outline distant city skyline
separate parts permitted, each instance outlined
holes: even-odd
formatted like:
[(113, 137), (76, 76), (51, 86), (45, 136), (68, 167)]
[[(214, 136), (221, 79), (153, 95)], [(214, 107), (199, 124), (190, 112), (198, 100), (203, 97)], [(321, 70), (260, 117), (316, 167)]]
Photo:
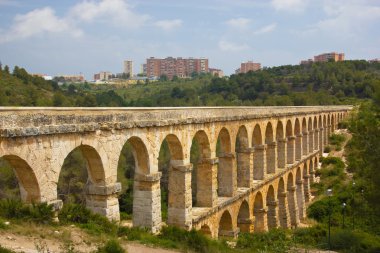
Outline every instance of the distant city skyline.
[(368, 60), (380, 57), (380, 34), (377, 29), (380, 25), (380, 1), (362, 0), (323, 0), (319, 1), (305, 0), (209, 0), (205, 1), (149, 0), (73, 0), (59, 1), (37, 0), (0, 0), (0, 62), (12, 66), (17, 65), (32, 73), (42, 73), (50, 75), (83, 73), (90, 80), (94, 73), (105, 71), (116, 73), (123, 73), (123, 64), (126, 59), (133, 61), (133, 73), (139, 73), (141, 64), (149, 57), (164, 58), (168, 57), (199, 58), (204, 57), (209, 59), (209, 66), (223, 70), (226, 75), (232, 74), (241, 62), (249, 61), (260, 62), (262, 66), (275, 66), (287, 64), (297, 64), (304, 59), (327, 52), (344, 52), (346, 59), (364, 59)]

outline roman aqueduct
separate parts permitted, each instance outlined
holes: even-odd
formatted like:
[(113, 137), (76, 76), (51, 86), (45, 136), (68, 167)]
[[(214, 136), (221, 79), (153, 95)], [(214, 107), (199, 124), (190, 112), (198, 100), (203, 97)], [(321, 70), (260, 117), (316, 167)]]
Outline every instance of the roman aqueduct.
[[(241, 231), (247, 232), (262, 231), (277, 227), (296, 227), (305, 216), (305, 208), (310, 199), (310, 185), (314, 180), (314, 174), (319, 165), (319, 159), (331, 133), (336, 129), (339, 122), (346, 118), (352, 108), (348, 106), (317, 106), (313, 107), (234, 107), (180, 108), (18, 108), (0, 107), (0, 156), (12, 166), (19, 182), (22, 200), (26, 202), (51, 202), (58, 210), (62, 203), (57, 196), (57, 185), (61, 169), (65, 159), (73, 150), (80, 149), (86, 160), (89, 178), (86, 189), (86, 203), (87, 207), (114, 220), (119, 220), (119, 205), (117, 197), (121, 187), (117, 180), (117, 169), (120, 153), (126, 142), (133, 147), (135, 166), (133, 208), (133, 225), (147, 227), (154, 232), (159, 230), (162, 224), (160, 183), (161, 173), (158, 169), (159, 148), (165, 139), (168, 143), (171, 157), (168, 180), (168, 223), (188, 229), (194, 228), (215, 237), (222, 236), (235, 236)], [(200, 158), (194, 167), (190, 162), (190, 151), (193, 140), (200, 146)], [(192, 176), (195, 183), (196, 189), (192, 189)]]

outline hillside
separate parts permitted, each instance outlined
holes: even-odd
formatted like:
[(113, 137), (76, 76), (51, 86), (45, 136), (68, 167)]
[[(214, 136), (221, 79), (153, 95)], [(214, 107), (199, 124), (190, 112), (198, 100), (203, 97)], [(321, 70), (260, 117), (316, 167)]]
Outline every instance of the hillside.
[(220, 106), (225, 105), (234, 106), (247, 105), (245, 106), (297, 105), (355, 104), (364, 99), (369, 99), (375, 88), (380, 85), (380, 63), (369, 63), (365, 61), (345, 61), (341, 62), (313, 63), (309, 65), (290, 65), (268, 68), (255, 72), (250, 72), (246, 74), (232, 75), (227, 78), (216, 78), (209, 75), (202, 75), (196, 76), (191, 79), (177, 79), (173, 81), (163, 81), (134, 85), (127, 88), (122, 88), (110, 85), (80, 84), (66, 84), (60, 87), (55, 82), (46, 81), (39, 77), (28, 75), (24, 69), (16, 67), (11, 74), (5, 69), (0, 71), (0, 105), (29, 106), (148, 106)]

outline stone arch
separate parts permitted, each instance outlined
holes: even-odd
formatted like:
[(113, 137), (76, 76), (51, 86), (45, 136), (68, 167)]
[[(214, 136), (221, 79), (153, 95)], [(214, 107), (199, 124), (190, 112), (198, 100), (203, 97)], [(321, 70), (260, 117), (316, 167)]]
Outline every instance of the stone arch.
[[(152, 220), (147, 218), (148, 217), (153, 219), (156, 217), (152, 217), (152, 210), (153, 206), (151, 202), (153, 199), (147, 199), (146, 195), (147, 196), (151, 196), (160, 192), (160, 187), (159, 176), (157, 180), (157, 176), (149, 182), (158, 186), (154, 193), (147, 189), (146, 184), (147, 184), (146, 179), (150, 174), (150, 165), (149, 156), (147, 148), (145, 144), (141, 138), (136, 136), (132, 136), (126, 140), (121, 151), (119, 160), (121, 159), (122, 153), (124, 148), (128, 145), (133, 156), (134, 169), (130, 176), (133, 181), (133, 191), (131, 194), (133, 195), (132, 214), (132, 222), (134, 227), (143, 227), (152, 228)], [(161, 223), (161, 211), (156, 212), (159, 217), (157, 218)], [(160, 195), (159, 193), (159, 197), (156, 201), (160, 204)], [(153, 207), (161, 209), (161, 205), (158, 205)]]
[[(165, 168), (158, 168), (162, 173), (160, 181), (161, 195), (161, 204), (163, 209), (167, 208), (167, 223), (171, 225), (175, 225), (186, 228), (188, 221), (177, 210), (183, 210), (187, 212), (191, 212), (191, 196), (186, 196), (186, 176), (183, 176), (191, 172), (189, 172), (192, 166), (184, 163), (184, 155), (182, 145), (178, 137), (173, 134), (167, 134), (161, 143), (160, 154), (161, 157), (161, 151), (165, 142), (168, 144), (166, 150), (168, 150), (171, 157), (168, 157), (169, 161), (164, 161), (168, 163), (161, 165)], [(162, 199), (166, 195), (167, 199)]]
[(263, 140), (261, 130), (261, 129), (258, 123), (254, 128), (254, 130), (252, 138), (252, 142), (254, 149), (254, 156), (253, 160), (254, 164), (253, 169), (253, 178), (256, 180), (260, 180), (264, 179), (265, 173), (265, 165), (266, 161), (265, 156), (265, 147), (263, 144)]
[(295, 161), (295, 137), (293, 133), (293, 128), (291, 120), (287, 120), (286, 127), (286, 135), (287, 143), (286, 148), (287, 164), (293, 164)]
[(287, 181), (287, 192), (288, 202), (288, 206), (290, 217), (290, 222), (292, 227), (296, 227), (298, 225), (299, 221), (299, 215), (298, 210), (295, 193), (296, 189), (296, 187), (294, 183), (292, 171), (288, 174)]
[[(324, 127), (323, 132), (323, 146), (327, 145), (328, 143), (328, 120), (326, 114), (324, 114), (323, 117), (323, 129)], [(322, 151), (323, 153), (323, 150)]]
[(245, 126), (240, 126), (237, 134), (235, 148), (237, 164), (237, 187), (244, 187), (248, 188), (251, 187), (251, 182), (253, 177), (250, 163), (251, 159), (251, 152), (249, 148), (248, 132)]
[(224, 211), (220, 219), (219, 223), (218, 236), (220, 236), (233, 237), (234, 235), (230, 233), (233, 233), (233, 227), (231, 215), (229, 211), (227, 210), (225, 211)]
[(296, 192), (297, 204), (299, 216), (300, 219), (304, 219), (306, 216), (305, 200), (304, 191), (304, 183), (302, 174), (301, 169), (299, 166), (296, 171)]
[(26, 203), (36, 203), (41, 202), (41, 195), (40, 186), (34, 171), (26, 161), (18, 156), (14, 155), (6, 155), (0, 158), (2, 158), (9, 163), (13, 170), (17, 179), (20, 191), (21, 200)]
[(251, 227), (252, 223), (250, 215), (250, 211), (248, 203), (245, 199), (241, 204), (239, 210), (237, 220), (237, 224), (240, 230), (240, 232), (244, 232), (248, 233), (251, 232)]
[(266, 165), (267, 169), (266, 173), (268, 174), (272, 174), (276, 172), (277, 162), (277, 158), (276, 143), (274, 140), (274, 136), (272, 124), (271, 122), (268, 122), (266, 128), (265, 134), (266, 154)]
[(331, 133), (335, 133), (334, 132), (336, 128), (335, 116), (336, 115), (332, 114), (331, 119)]
[(255, 220), (254, 231), (257, 232), (267, 231), (266, 216), (266, 210), (264, 207), (263, 198), (261, 192), (257, 192), (254, 198), (254, 214)]
[(204, 130), (200, 130), (196, 132), (193, 138), (193, 145), (196, 145), (199, 153), (198, 161), (193, 161), (193, 167), (191, 179), (192, 179), (192, 194), (193, 206), (202, 207), (211, 207), (215, 205), (217, 200), (217, 191), (215, 183), (213, 180), (216, 176), (216, 169), (217, 159), (211, 159), (211, 154), (210, 143), (207, 135)]
[(303, 173), (302, 171), (303, 176), (303, 180), (304, 194), (305, 203), (308, 203), (310, 200), (310, 175), (308, 170), (308, 166), (309, 160), (308, 160), (304, 162), (303, 167)]
[(300, 160), (302, 156), (302, 148), (303, 150), (302, 143), (302, 136), (303, 136), (301, 132), (301, 127), (300, 122), (298, 118), (296, 118), (294, 127), (295, 139), (295, 160)]
[(287, 141), (284, 135), (284, 129), (282, 121), (278, 121), (277, 123), (276, 132), (277, 154), (277, 166), (280, 168), (285, 168), (286, 166), (287, 161), (286, 156), (286, 143)]
[(304, 117), (302, 120), (302, 155), (307, 155), (308, 153), (308, 131), (306, 118)]
[(310, 117), (309, 116), (308, 123), (308, 133), (309, 137), (308, 141), (309, 146), (308, 147), (309, 153), (312, 153), (314, 149), (314, 136), (315, 132), (313, 128), (312, 118)]
[(212, 237), (212, 233), (210, 228), (207, 224), (203, 224), (200, 229), (200, 232), (205, 235), (209, 237)]
[(315, 116), (313, 122), (314, 138), (314, 150), (318, 150), (319, 148), (319, 134), (318, 123), (317, 116)]
[(267, 215), (267, 219), (268, 229), (278, 228), (278, 218), (277, 211), (278, 213), (277, 202), (275, 197), (275, 193), (274, 188), (271, 184), (268, 188), (266, 199), (266, 202), (268, 210)]
[(223, 127), (220, 131), (218, 137), (217, 148), (219, 152), (217, 154), (219, 163), (218, 161), (217, 182), (218, 186), (217, 187), (218, 196), (230, 197), (234, 195), (236, 191), (236, 171), (234, 171), (234, 156), (231, 152), (231, 138), (228, 130)]
[(290, 222), (289, 216), (289, 212), (287, 200), (287, 192), (285, 191), (285, 187), (284, 180), (281, 176), (278, 183), (277, 194), (279, 206), (278, 215), (279, 213), (279, 225), (283, 228), (289, 228), (290, 226), (289, 222)]

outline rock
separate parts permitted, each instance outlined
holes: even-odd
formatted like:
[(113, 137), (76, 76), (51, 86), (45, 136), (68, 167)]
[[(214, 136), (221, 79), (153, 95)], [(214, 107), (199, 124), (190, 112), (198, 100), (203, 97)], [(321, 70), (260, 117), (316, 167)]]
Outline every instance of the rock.
[(8, 225), (7, 226), (11, 224), (9, 223), (11, 222), (8, 221), (4, 222), (4, 225)]
[(53, 232), (56, 234), (60, 234), (60, 232), (56, 230), (56, 231)]

